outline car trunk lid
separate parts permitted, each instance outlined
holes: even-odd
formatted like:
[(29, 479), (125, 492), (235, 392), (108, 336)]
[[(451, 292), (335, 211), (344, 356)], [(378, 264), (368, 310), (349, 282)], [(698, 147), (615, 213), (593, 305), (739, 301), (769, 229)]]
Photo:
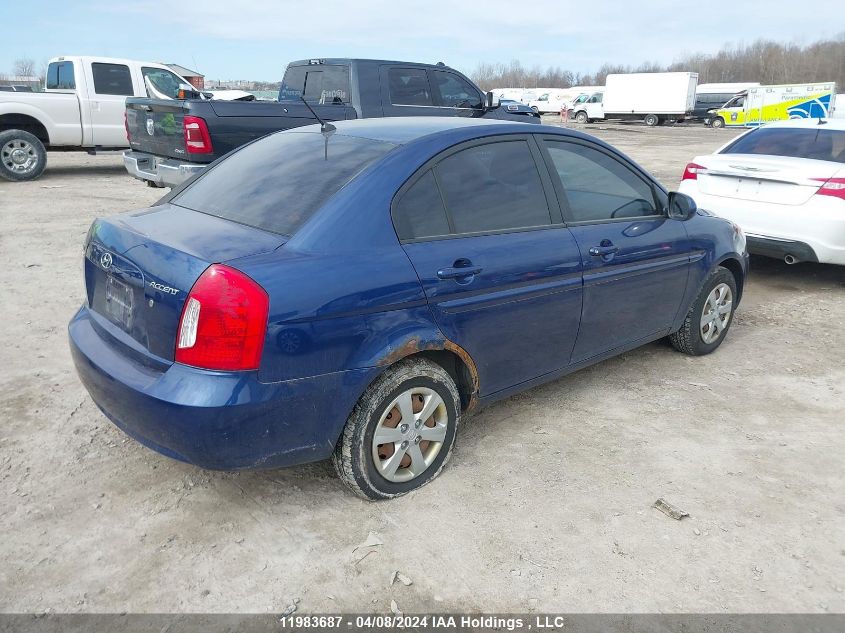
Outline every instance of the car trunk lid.
[(164, 360), (173, 360), (177, 332), (183, 306), (194, 283), (209, 265), (274, 250), (285, 242), (285, 237), (198, 212), (166, 204), (137, 212), (97, 220), (92, 226), (85, 250), (85, 278), (88, 307), (154, 355)]
[(697, 172), (698, 189), (704, 194), (783, 205), (799, 205), (808, 201), (818, 190), (826, 180), (834, 176), (841, 165), (827, 161), (789, 157), (742, 154), (717, 154), (694, 159), (704, 170)]

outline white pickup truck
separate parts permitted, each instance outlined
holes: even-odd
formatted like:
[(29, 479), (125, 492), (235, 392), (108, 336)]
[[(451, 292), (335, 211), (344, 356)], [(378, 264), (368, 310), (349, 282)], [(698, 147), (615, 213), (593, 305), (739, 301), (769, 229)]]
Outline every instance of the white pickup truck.
[[(0, 92), (0, 176), (15, 182), (36, 179), (46, 167), (46, 150), (80, 150), (92, 152), (129, 148), (125, 126), (125, 99), (129, 96), (168, 96), (175, 99), (179, 90), (190, 86), (187, 81), (162, 64), (113, 58), (64, 56), (51, 59), (48, 65), (45, 92)], [(159, 95), (149, 94), (148, 85), (153, 84)]]

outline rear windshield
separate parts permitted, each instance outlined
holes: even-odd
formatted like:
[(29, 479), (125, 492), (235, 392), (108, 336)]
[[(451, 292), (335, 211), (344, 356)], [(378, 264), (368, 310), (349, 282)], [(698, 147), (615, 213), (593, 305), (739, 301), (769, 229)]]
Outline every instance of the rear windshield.
[(755, 130), (740, 138), (721, 153), (727, 154), (750, 154), (804, 158), (845, 163), (845, 130), (838, 130), (827, 128), (823, 124), (808, 128), (795, 128), (765, 127)]
[(275, 134), (246, 146), (222, 161), (171, 200), (173, 204), (279, 234), (290, 235), (331, 197), (365, 168), (395, 147), (390, 143), (335, 134), (326, 139), (321, 133), (288, 132)]
[(340, 104), (349, 103), (350, 99), (349, 80), (349, 67), (344, 65), (307, 65), (305, 66), (289, 66), (286, 71), (280, 89), (278, 101), (300, 100), (303, 95), (306, 101), (324, 104)]

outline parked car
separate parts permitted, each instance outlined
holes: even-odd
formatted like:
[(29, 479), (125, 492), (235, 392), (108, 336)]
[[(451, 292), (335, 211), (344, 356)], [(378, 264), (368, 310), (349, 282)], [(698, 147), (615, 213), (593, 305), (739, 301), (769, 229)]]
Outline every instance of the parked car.
[(694, 198), (699, 205), (740, 225), (746, 233), (750, 252), (783, 259), (790, 264), (805, 261), (845, 265), (845, 120), (821, 121), (803, 119), (771, 123), (749, 131), (726, 144), (713, 154), (695, 157), (685, 168), (679, 190)]
[(748, 260), (741, 231), (731, 223), (696, 209), (690, 197), (668, 192), (631, 160), (598, 139), (560, 128), (481, 119), (421, 117), (347, 121), (275, 133), (241, 148), (151, 208), (94, 221), (84, 247), (86, 301), (69, 324), (70, 347), (80, 379), (104, 414), (133, 438), (166, 455), (211, 469), (272, 468), (332, 457), (341, 479), (356, 493), (370, 500), (397, 496), (425, 484), (440, 472), (451, 452), (462, 413), (668, 335), (675, 348), (690, 355), (709, 354), (723, 342), (742, 293)]
[(83, 150), (93, 154), (98, 151), (122, 149), (129, 146), (126, 136), (124, 102), (127, 96), (147, 96), (147, 81), (175, 86), (189, 86), (188, 82), (165, 66), (157, 63), (100, 57), (78, 57), (66, 56), (52, 59), (48, 63), (45, 92), (4, 92), (0, 97), (0, 176), (13, 181), (32, 180), (40, 176), (46, 166), (48, 150)]
[(370, 118), (416, 116), (465, 116), (539, 123), (540, 117), (527, 106), (501, 108), (461, 73), (444, 65), (357, 59), (311, 59), (293, 62), (288, 65), (280, 88), (278, 102), (225, 102), (190, 99), (177, 101), (156, 99), (129, 99), (126, 104), (127, 126), (131, 150), (124, 153), (124, 164), (131, 175), (152, 185), (172, 187), (203, 171), (210, 162), (242, 145), (271, 132), (314, 124), (314, 112), (324, 121)]

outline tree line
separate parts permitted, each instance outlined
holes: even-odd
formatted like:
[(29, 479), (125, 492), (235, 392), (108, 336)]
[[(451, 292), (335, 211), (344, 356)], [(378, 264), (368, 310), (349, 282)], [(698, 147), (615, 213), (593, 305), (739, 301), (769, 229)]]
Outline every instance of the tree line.
[(759, 82), (765, 85), (791, 83), (809, 83), (835, 81), (839, 92), (845, 91), (845, 32), (834, 38), (818, 41), (809, 45), (787, 44), (762, 39), (746, 45), (726, 46), (714, 54), (697, 53), (686, 55), (666, 66), (652, 61), (638, 66), (603, 64), (596, 73), (579, 73), (556, 66), (525, 68), (517, 59), (507, 63), (480, 63), (469, 76), (484, 90), (496, 88), (566, 88), (578, 85), (604, 85), (607, 74), (639, 72), (664, 72), (681, 71), (698, 72), (698, 83)]

